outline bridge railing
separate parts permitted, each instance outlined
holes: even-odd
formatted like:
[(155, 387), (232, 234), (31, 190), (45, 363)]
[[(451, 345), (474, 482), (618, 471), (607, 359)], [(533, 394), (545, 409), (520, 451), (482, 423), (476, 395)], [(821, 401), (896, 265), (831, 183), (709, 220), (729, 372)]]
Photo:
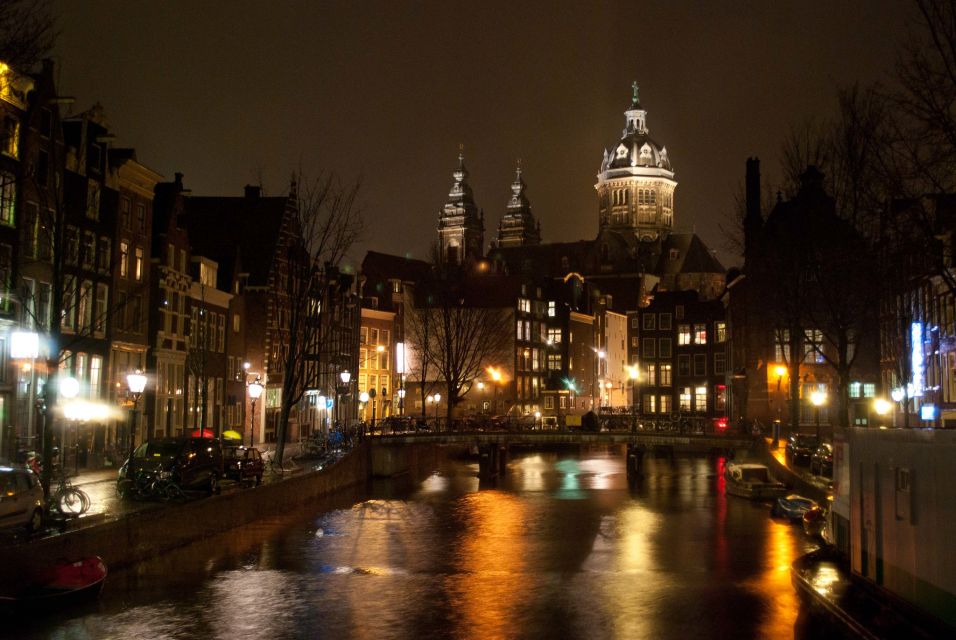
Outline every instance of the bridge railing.
[(706, 417), (680, 414), (668, 415), (643, 415), (639, 413), (616, 410), (598, 413), (593, 421), (581, 420), (590, 427), (567, 425), (563, 417), (503, 416), (468, 416), (449, 420), (442, 416), (414, 417), (408, 416), (380, 421), (374, 425), (360, 424), (361, 437), (372, 437), (405, 433), (442, 433), (546, 431), (565, 432), (583, 431), (588, 432), (653, 433), (708, 436), (719, 435), (736, 436), (751, 435), (750, 430), (742, 431), (737, 426)]

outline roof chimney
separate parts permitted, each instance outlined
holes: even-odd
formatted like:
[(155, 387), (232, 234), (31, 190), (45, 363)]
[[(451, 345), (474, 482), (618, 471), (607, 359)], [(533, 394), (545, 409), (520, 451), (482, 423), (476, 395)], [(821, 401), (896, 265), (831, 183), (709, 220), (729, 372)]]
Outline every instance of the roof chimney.
[(253, 199), (258, 199), (261, 195), (261, 186), (249, 185), (247, 184), (244, 189), (244, 194), (246, 198)]
[(761, 197), (760, 178), (759, 159), (755, 157), (746, 159), (746, 215), (748, 219), (761, 218)]

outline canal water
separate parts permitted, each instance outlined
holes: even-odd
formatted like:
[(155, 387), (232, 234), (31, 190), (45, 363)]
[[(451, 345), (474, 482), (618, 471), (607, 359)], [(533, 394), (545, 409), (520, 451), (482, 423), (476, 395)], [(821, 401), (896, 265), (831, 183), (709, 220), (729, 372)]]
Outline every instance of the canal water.
[(251, 638), (362, 638), (489, 640), (499, 638), (772, 638), (819, 637), (819, 629), (810, 629), (790, 583), (789, 563), (817, 546), (797, 526), (769, 517), (769, 506), (726, 495), (722, 474), (723, 458), (649, 458), (641, 481), (627, 483), (622, 449), (601, 448), (570, 451), (529, 451), (512, 455), (506, 473), (494, 482), (478, 481), (476, 463), (451, 461), (419, 483), (406, 478), (375, 483), (310, 509), (266, 520), (112, 574), (97, 605), (56, 615), (44, 613), (15, 631), (15, 637), (68, 639)]

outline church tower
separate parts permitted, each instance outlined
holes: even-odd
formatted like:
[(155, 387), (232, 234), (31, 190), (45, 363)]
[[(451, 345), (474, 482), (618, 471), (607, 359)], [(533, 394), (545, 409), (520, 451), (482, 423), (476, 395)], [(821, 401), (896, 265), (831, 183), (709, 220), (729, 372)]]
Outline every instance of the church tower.
[(639, 103), (637, 83), (634, 83), (631, 104), (625, 112), (626, 124), (620, 140), (610, 151), (605, 150), (596, 187), (599, 199), (599, 231), (610, 230), (629, 232), (645, 243), (664, 240), (673, 228), (675, 177), (666, 149), (650, 138), (646, 122), (646, 112)]
[(449, 199), (439, 213), (438, 229), (440, 254), (439, 259), (443, 265), (464, 265), (482, 258), (484, 247), (484, 215), (475, 204), (471, 188), (467, 181), (468, 173), (463, 162), (463, 156), (460, 152), (458, 169), (453, 173), (454, 183), (449, 193)]
[(520, 160), (516, 169), (516, 177), (511, 186), (512, 195), (505, 213), (499, 223), (498, 230), (497, 244), (501, 247), (528, 246), (540, 244), (540, 227), (534, 219), (528, 199), (524, 194), (526, 186), (522, 178)]

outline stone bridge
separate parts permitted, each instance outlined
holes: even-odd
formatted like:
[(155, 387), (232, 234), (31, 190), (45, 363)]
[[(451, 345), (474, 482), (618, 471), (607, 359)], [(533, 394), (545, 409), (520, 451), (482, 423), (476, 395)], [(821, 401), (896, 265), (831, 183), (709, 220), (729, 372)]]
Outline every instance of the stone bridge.
[(371, 466), (373, 475), (389, 476), (404, 472), (408, 462), (407, 450), (419, 445), (466, 447), (478, 455), (480, 476), (489, 477), (496, 475), (506, 467), (510, 447), (599, 446), (623, 446), (626, 450), (628, 475), (640, 475), (643, 471), (644, 456), (649, 452), (668, 455), (680, 453), (703, 454), (716, 453), (733, 457), (739, 452), (752, 450), (756, 441), (753, 437), (736, 434), (690, 434), (632, 431), (601, 432), (525, 430), (521, 431), (503, 431), (402, 433), (374, 436), (368, 439), (371, 446)]

